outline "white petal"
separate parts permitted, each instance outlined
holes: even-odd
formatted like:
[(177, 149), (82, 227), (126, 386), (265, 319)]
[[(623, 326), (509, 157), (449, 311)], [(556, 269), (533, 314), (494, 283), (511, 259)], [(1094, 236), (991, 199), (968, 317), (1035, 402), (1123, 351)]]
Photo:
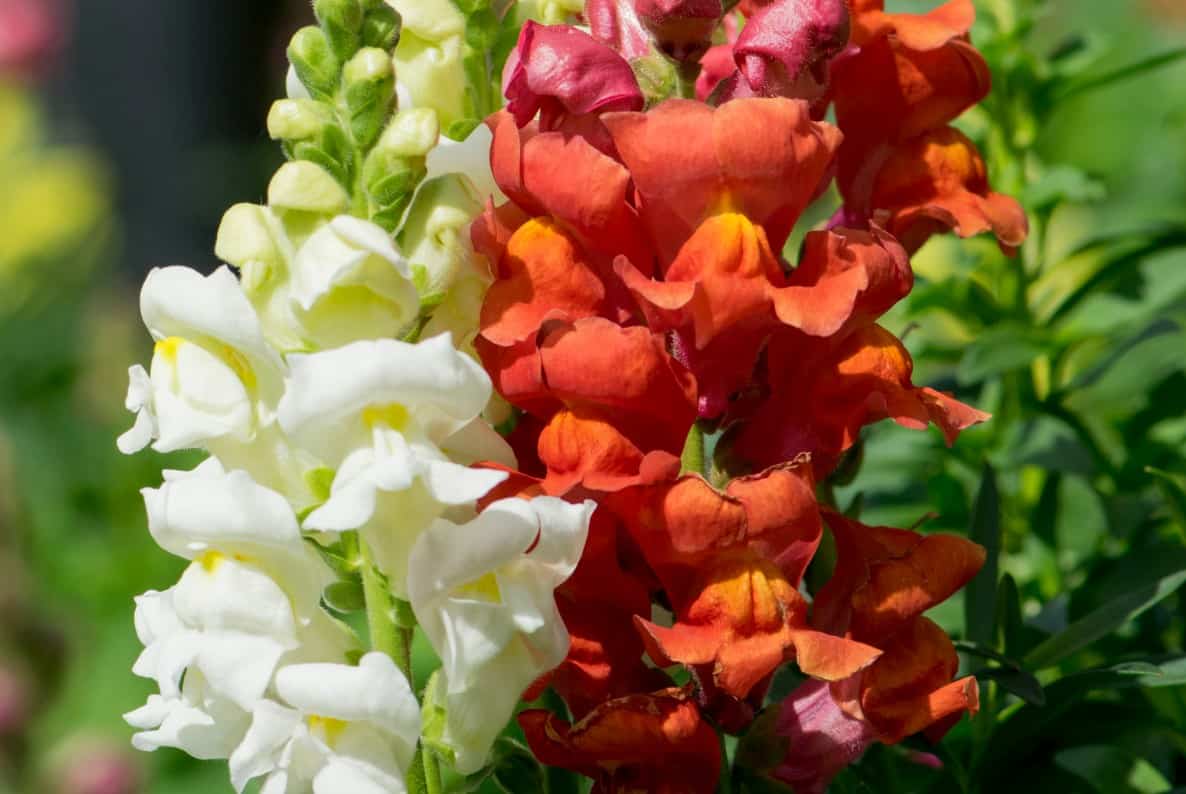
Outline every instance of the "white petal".
[(526, 499), (504, 499), (494, 503), (469, 523), (460, 525), (442, 519), (435, 522), (421, 537), (412, 551), (409, 576), (409, 591), (413, 606), (429, 603), (460, 586), (470, 583), (521, 557), (535, 541), (539, 531), (538, 519)]
[(148, 374), (142, 366), (134, 365), (129, 370), (129, 386), (125, 403), (128, 410), (136, 414), (136, 418), (133, 427), (119, 437), (117, 441), (117, 447), (123, 454), (132, 454), (146, 447), (157, 435), (157, 423), (152, 407), (152, 385)]
[(434, 441), (449, 437), (474, 419), (485, 405), (492, 388), (487, 374), (471, 359), (453, 348), (450, 337), (440, 336), (414, 345), (394, 340), (362, 341), (328, 352), (291, 357), (291, 373), (287, 390), (279, 405), (280, 425), (310, 449), (318, 450), (331, 465), (338, 463), (352, 448), (365, 443), (370, 434), (361, 414), (368, 406), (400, 405), (410, 413), (411, 420)]
[(493, 462), (514, 470), (518, 468), (517, 460), (510, 446), (505, 439), (495, 431), (485, 419), (477, 418), (446, 439), (441, 444), (441, 449), (454, 461), (467, 465), (479, 462)]
[(210, 549), (233, 555), (237, 553), (258, 554), (264, 549), (286, 551), (300, 555), (304, 548), (295, 514), (283, 496), (258, 484), (244, 471), (220, 472), (209, 466), (184, 475), (173, 473), (161, 488), (142, 490), (148, 514), (149, 531), (164, 550), (190, 560)]
[(278, 767), (283, 748), (291, 739), (301, 721), (301, 715), (296, 711), (267, 700), (260, 700), (253, 709), (251, 725), (241, 743), (234, 751), (229, 760), (232, 784), (237, 792), (241, 792), (250, 780), (270, 773)]
[(409, 763), (419, 737), (420, 725), (419, 706), (406, 679), (389, 657), (382, 653), (372, 652), (364, 656), (357, 667), (338, 664), (311, 664), (287, 666), (277, 672), (275, 683), (277, 692), (284, 701), (306, 713), (351, 722), (368, 722), (388, 732), (400, 746), (399, 755)]
[(505, 201), (505, 197), (495, 182), (490, 165), (490, 153), (493, 137), (491, 130), (484, 124), (479, 124), (464, 141), (458, 142), (443, 135), (437, 146), (427, 156), (427, 180), (446, 174), (455, 173), (467, 177), (484, 203), (488, 196), (497, 204)]
[(151, 270), (141, 290), (141, 311), (145, 322), (155, 338), (179, 337), (201, 345), (221, 344), (243, 355), (251, 367), (263, 395), (270, 399), (278, 396), (282, 381), (283, 364), (279, 356), (265, 341), (257, 314), (245, 295), (238, 281), (228, 268), (221, 267), (207, 277), (187, 267), (168, 267)]
[(325, 766), (313, 780), (313, 794), (406, 794), (407, 788), (402, 778), (383, 773), (374, 767), (369, 768), (353, 762), (349, 758), (331, 757)]

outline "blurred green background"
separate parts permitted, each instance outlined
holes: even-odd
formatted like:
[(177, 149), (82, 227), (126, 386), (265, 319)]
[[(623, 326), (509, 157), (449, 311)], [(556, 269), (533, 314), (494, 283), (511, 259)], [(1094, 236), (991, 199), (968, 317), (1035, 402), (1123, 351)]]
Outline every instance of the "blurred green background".
[[(136, 304), (137, 284), (150, 266), (182, 263), (210, 270), (214, 231), (223, 210), (233, 202), (259, 200), (280, 154), (264, 132), (265, 111), (284, 83), (283, 41), (311, 15), (304, 4), (264, 0), (89, 0), (73, 5), (27, 0), (47, 13), (54, 34), (27, 52), (0, 44), (0, 792), (75, 794), (229, 792), (224, 765), (197, 763), (178, 753), (132, 754), (120, 715), (142, 703), (151, 687), (129, 673), (139, 648), (132, 625), (132, 596), (173, 584), (183, 565), (154, 547), (146, 531), (138, 489), (158, 483), (161, 467), (190, 467), (194, 458), (117, 454), (114, 440), (132, 421), (122, 408), (127, 366), (151, 355)], [(984, 461), (989, 461), (1001, 532), (999, 567), (1014, 581), (1025, 632), (1055, 631), (1130, 588), (1186, 568), (1186, 490), (1186, 95), (1186, 63), (1181, 60), (1088, 90), (1044, 96), (1033, 81), (1051, 66), (1101, 74), (1186, 44), (1186, 3), (1181, 0), (1067, 0), (1045, 6), (1022, 45), (989, 26), (981, 39), (998, 79), (993, 97), (966, 126), (984, 144), (1000, 190), (1019, 193), (1044, 219), (1020, 261), (1001, 258), (990, 241), (937, 241), (918, 255), (918, 289), (887, 321), (917, 357), (916, 381), (954, 390), (997, 415), (989, 427), (970, 431), (949, 454), (936, 433), (920, 434), (880, 425), (867, 434), (856, 479), (834, 484), (840, 505), (859, 504), (863, 520), (909, 526), (934, 510), (928, 528), (976, 533)], [(1186, 698), (1179, 686), (1144, 691), (1143, 725), (1167, 725), (1151, 752), (1124, 750), (1119, 779), (1098, 770), (1116, 761), (1108, 753), (1082, 754), (1104, 739), (1068, 740), (1065, 727), (1039, 720), (1050, 752), (1005, 755), (1053, 791), (1158, 791), (1186, 780)], [(1175, 595), (1069, 667), (1182, 650), (1181, 598)], [(967, 634), (964, 603), (957, 598), (938, 617), (955, 634)], [(1152, 741), (1139, 732), (1128, 742), (1122, 721), (1109, 723), (1115, 746)], [(980, 10), (998, 14), (1034, 3), (985, 0)], [(1015, 716), (1021, 704), (1002, 693), (996, 715)], [(0, 0), (0, 29), (9, 13), (22, 2)], [(1008, 117), (1009, 139), (993, 136)]]

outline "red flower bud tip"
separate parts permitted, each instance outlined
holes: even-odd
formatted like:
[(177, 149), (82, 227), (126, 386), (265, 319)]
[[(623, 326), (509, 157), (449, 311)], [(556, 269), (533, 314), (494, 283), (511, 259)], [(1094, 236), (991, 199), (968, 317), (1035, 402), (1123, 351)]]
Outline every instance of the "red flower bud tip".
[(637, 15), (651, 32), (662, 50), (677, 60), (696, 60), (708, 47), (712, 33), (723, 13), (721, 0), (635, 0), (634, 5)]
[(784, 760), (771, 772), (771, 776), (794, 787), (796, 794), (823, 794), (832, 778), (848, 765), (858, 759), (874, 741), (874, 732), (868, 724), (845, 713), (836, 702), (826, 682), (812, 680), (800, 686), (783, 702), (776, 726), (776, 734), (787, 739), (788, 751)]
[(850, 29), (850, 18), (845, 0), (779, 0), (758, 9), (746, 24), (734, 48), (734, 56), (741, 76), (754, 94), (765, 96), (783, 96), (812, 99), (821, 96), (826, 88), (829, 61), (847, 45)]
[(543, 129), (553, 129), (563, 114), (581, 114), (641, 110), (645, 101), (629, 63), (615, 51), (578, 29), (565, 25), (545, 26), (529, 21), (522, 30), (516, 47), (507, 60), (503, 75), (503, 91), (508, 101), (507, 107), (520, 127), (524, 126), (540, 111)]
[(46, 0), (0, 0), (0, 75), (14, 73), (20, 76), (33, 76), (45, 70), (53, 56), (59, 49), (65, 37), (62, 17), (59, 3)]

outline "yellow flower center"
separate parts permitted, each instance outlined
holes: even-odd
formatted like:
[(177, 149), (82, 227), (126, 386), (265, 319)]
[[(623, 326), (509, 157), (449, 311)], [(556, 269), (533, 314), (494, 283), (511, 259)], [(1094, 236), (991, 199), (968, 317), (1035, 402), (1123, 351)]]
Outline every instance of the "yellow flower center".
[(488, 573), (479, 578), (459, 586), (454, 591), (454, 596), (459, 597), (480, 600), (498, 604), (502, 603), (501, 591), (494, 573)]
[(362, 415), (363, 422), (370, 428), (382, 424), (394, 430), (402, 432), (410, 422), (411, 415), (405, 406), (397, 403), (369, 406), (363, 410)]
[(180, 347), (187, 342), (180, 337), (170, 336), (155, 343), (154, 352), (170, 362), (175, 364)]
[(332, 747), (338, 740), (348, 726), (347, 722), (333, 718), (325, 717), (318, 715), (310, 715), (306, 721), (311, 733), (319, 738)]

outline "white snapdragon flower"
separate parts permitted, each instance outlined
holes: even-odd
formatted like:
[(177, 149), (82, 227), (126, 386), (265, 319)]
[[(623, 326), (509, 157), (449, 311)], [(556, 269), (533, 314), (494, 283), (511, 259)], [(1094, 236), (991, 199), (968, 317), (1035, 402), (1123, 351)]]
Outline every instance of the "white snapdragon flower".
[(408, 683), (388, 655), (369, 652), (356, 667), (340, 664), (306, 664), (286, 666), (276, 673), (275, 700), (260, 700), (253, 710), (251, 727), (230, 759), (232, 782), (240, 793), (251, 779), (264, 777), (261, 794), (401, 794), (406, 791), (404, 775), (413, 758), (420, 731), (420, 708)]
[(136, 452), (155, 440), (152, 448), (164, 452), (203, 446), (218, 438), (248, 442), (260, 424), (270, 421), (266, 405), (277, 400), (282, 386), (283, 364), (278, 354), (267, 345), (255, 313), (232, 273), (223, 267), (206, 277), (186, 267), (169, 267), (151, 271), (141, 292), (141, 313), (156, 343), (151, 374), (138, 365), (131, 367), (127, 407), (138, 415), (133, 427), (119, 439), (119, 448), (126, 453)]
[(227, 760), (245, 737), (251, 722), (251, 714), (229, 700), (213, 692), (198, 669), (187, 672), (181, 690), (171, 695), (152, 694), (144, 706), (124, 715), (126, 721), (140, 731), (132, 737), (132, 744), (138, 750), (151, 752), (163, 747), (179, 749), (199, 760)]
[(325, 585), (332, 580), (332, 574), (303, 539), (297, 519), (288, 501), (280, 494), (257, 483), (244, 471), (227, 471), (212, 457), (190, 472), (164, 471), (165, 483), (158, 489), (143, 489), (150, 534), (165, 551), (189, 560), (229, 559), (250, 564), (291, 592), (296, 621), (305, 622), (317, 611), (318, 600)]
[(344, 659), (352, 644), (349, 634), (319, 608), (321, 590), (333, 577), (325, 565), (303, 539), (291, 508), (282, 496), (253, 482), (243, 471), (225, 472), (213, 459), (191, 473), (170, 473), (162, 488), (144, 490), (150, 530), (164, 549), (193, 561), (175, 586), (164, 592), (151, 591), (137, 599), (136, 627), (145, 648), (132, 672), (155, 680), (165, 701), (184, 699), (180, 683), (198, 671), (212, 693), (248, 712), (265, 692), (281, 659), (298, 662), (310, 658)]
[(267, 206), (239, 204), (227, 211), (220, 226), (216, 248), (218, 257), (242, 270), (244, 288), (260, 315), (268, 340), (283, 352), (306, 351), (334, 348), (359, 339), (395, 337), (416, 319), (420, 305), (409, 267), (388, 233), (375, 224), (346, 214), (349, 198), (334, 178), (315, 164), (301, 161), (284, 164), (273, 179), (269, 189)]
[(455, 349), (448, 334), (415, 344), (389, 340), (360, 342), (332, 351), (291, 358), (291, 377), (279, 410), (281, 427), (305, 448), (314, 451), (335, 474), (329, 499), (305, 519), (305, 529), (336, 533), (360, 528), (397, 594), (403, 594), (408, 551), (421, 530), (451, 507), (472, 504), (505, 478), (504, 472), (465, 466), (481, 458), (513, 465), (514, 459), (505, 442), (478, 418), (492, 391), (488, 377), (474, 361)]
[(554, 590), (572, 575), (584, 547), (594, 503), (571, 504), (549, 496), (528, 500), (512, 498), (496, 501), (465, 525), (439, 519), (418, 539), (411, 553), (408, 580), (409, 597), (416, 617), (441, 659), (447, 721), (442, 741), (454, 751), (457, 771), (471, 774), (484, 764), (494, 741), (512, 714), (520, 695), (535, 678), (563, 662), (569, 647), (569, 637), (554, 601)]

